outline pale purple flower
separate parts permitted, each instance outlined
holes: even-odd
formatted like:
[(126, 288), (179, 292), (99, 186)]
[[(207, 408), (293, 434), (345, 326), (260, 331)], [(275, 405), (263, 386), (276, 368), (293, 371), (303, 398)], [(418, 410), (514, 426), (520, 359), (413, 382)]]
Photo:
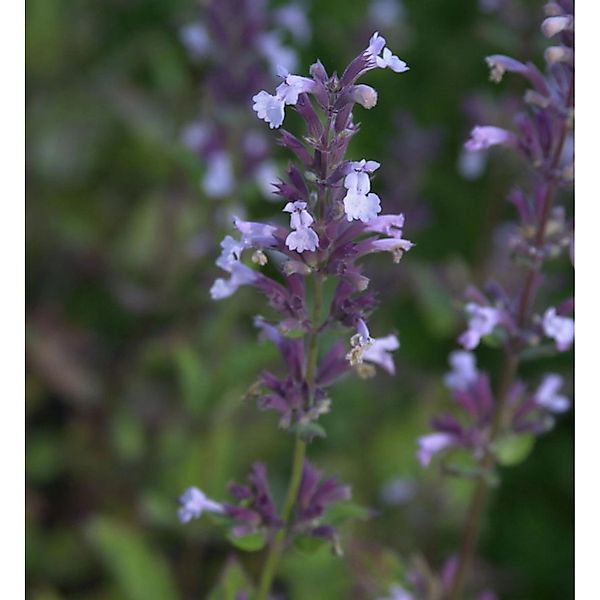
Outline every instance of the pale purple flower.
[(290, 213), (290, 227), (294, 230), (287, 237), (285, 242), (287, 247), (300, 253), (306, 250), (313, 251), (319, 246), (319, 239), (317, 233), (309, 227), (314, 221), (313, 217), (306, 211), (307, 202), (297, 201), (295, 202), (288, 202), (283, 209), (284, 212)]
[(278, 179), (278, 169), (272, 161), (264, 161), (254, 170), (254, 178), (259, 188), (266, 199), (271, 200), (275, 200), (275, 184)]
[(222, 151), (210, 156), (207, 161), (207, 167), (205, 175), (202, 181), (202, 187), (204, 191), (209, 197), (218, 198), (226, 196), (231, 193), (234, 187), (234, 182), (232, 166), (230, 157), (226, 152)]
[(265, 58), (269, 62), (272, 73), (277, 74), (280, 68), (284, 68), (289, 72), (296, 68), (298, 60), (296, 52), (292, 49), (283, 45), (277, 33), (269, 32), (261, 35), (258, 40), (257, 44), (260, 51)]
[(402, 60), (397, 56), (392, 54), (392, 53), (388, 48), (384, 48), (382, 57), (377, 56), (377, 66), (380, 68), (388, 68), (392, 69), (395, 73), (400, 73), (410, 70), (406, 62)]
[(253, 102), (253, 110), (257, 113), (258, 117), (268, 123), (270, 128), (272, 129), (280, 127), (284, 119), (284, 100), (263, 90), (261, 91), (252, 98)]
[(542, 22), (541, 29), (543, 33), (546, 37), (551, 37), (565, 30), (572, 31), (574, 24), (574, 20), (572, 15), (561, 15), (559, 16), (551, 16), (547, 18)]
[[(375, 60), (375, 65), (380, 68), (389, 68), (398, 73), (401, 73), (409, 70), (408, 64), (396, 56), (387, 48), (385, 46), (386, 40), (376, 31), (371, 38), (366, 53)], [(379, 56), (382, 51), (383, 55)]]
[(235, 293), (240, 286), (253, 284), (258, 277), (255, 271), (240, 262), (235, 262), (229, 269), (231, 276), (229, 279), (218, 278), (213, 284), (210, 290), (210, 295), (213, 300), (220, 300), (229, 297)]
[(289, 31), (296, 40), (302, 43), (306, 43), (311, 38), (311, 28), (307, 17), (302, 7), (297, 4), (290, 4), (280, 8), (275, 11), (274, 16), (275, 22)]
[(400, 344), (398, 339), (395, 335), (391, 334), (382, 338), (371, 338), (371, 343), (364, 349), (362, 357), (364, 361), (373, 363), (381, 367), (391, 375), (395, 374), (395, 366), (391, 353), (399, 348)]
[(545, 375), (540, 385), (534, 395), (534, 399), (537, 405), (550, 411), (556, 413), (562, 413), (569, 409), (570, 405), (569, 399), (565, 396), (558, 393), (563, 384), (563, 378), (559, 375), (550, 373)]
[(313, 251), (319, 246), (319, 240), (318, 236), (314, 230), (308, 227), (301, 227), (296, 230), (292, 231), (287, 237), (285, 241), (286, 245), (290, 250), (294, 250), (301, 254), (304, 250)]
[(459, 155), (457, 163), (457, 169), (460, 175), (465, 179), (471, 181), (478, 179), (483, 175), (487, 162), (488, 153), (484, 150), (479, 151), (471, 150), (467, 150), (463, 148)]
[(199, 23), (190, 23), (190, 24), (183, 26), (180, 31), (180, 39), (190, 54), (195, 58), (202, 58), (210, 51), (211, 45), (209, 34), (203, 24)]
[(495, 145), (501, 145), (515, 147), (517, 143), (517, 139), (515, 134), (505, 129), (493, 126), (476, 126), (472, 129), (470, 138), (464, 145), (465, 149), (469, 151), (481, 151)]
[(543, 328), (545, 335), (555, 340), (556, 348), (562, 352), (568, 350), (572, 345), (574, 337), (574, 320), (571, 318), (557, 315), (555, 307), (550, 307), (545, 312), (543, 318)]
[(285, 105), (294, 105), (297, 103), (299, 94), (309, 92), (314, 89), (315, 83), (312, 79), (287, 73), (286, 68), (279, 71), (284, 74), (284, 81), (277, 87), (275, 96), (263, 90), (253, 97), (253, 110), (257, 113), (258, 117), (268, 123), (271, 129), (280, 127), (283, 122), (285, 114), (284, 109)]
[(349, 190), (344, 199), (344, 208), (348, 221), (359, 220), (366, 223), (377, 216), (378, 213), (381, 212), (380, 198), (374, 193), (370, 193), (366, 195), (358, 193), (353, 190)]
[(400, 0), (372, 0), (369, 5), (368, 12), (369, 18), (372, 23), (380, 27), (385, 28), (395, 25), (404, 15), (404, 8)]
[(275, 246), (277, 242), (273, 234), (277, 231), (277, 227), (265, 223), (257, 222), (245, 221), (234, 215), (233, 219), (235, 227), (242, 235), (241, 242), (244, 247), (265, 248)]
[(352, 100), (367, 109), (371, 109), (377, 104), (378, 96), (377, 91), (369, 85), (359, 84), (352, 87), (351, 96)]
[(417, 456), (419, 461), (423, 467), (427, 467), (431, 461), (434, 455), (451, 446), (454, 445), (454, 437), (450, 434), (441, 432), (437, 432), (420, 437), (417, 441), (419, 447), (417, 452)]
[(465, 351), (453, 351), (449, 357), (449, 363), (452, 368), (452, 370), (444, 376), (444, 382), (447, 387), (454, 390), (464, 390), (477, 381), (478, 375), (478, 371), (476, 367), (476, 361), (473, 353)]
[(469, 317), (469, 327), (459, 338), (459, 343), (467, 350), (473, 350), (478, 346), (482, 337), (489, 335), (500, 321), (500, 311), (492, 307), (481, 306), (474, 303), (469, 303), (464, 307)]
[(179, 501), (181, 505), (178, 511), (178, 516), (181, 523), (186, 523), (195, 518), (199, 518), (203, 512), (223, 513), (224, 509), (223, 505), (208, 498), (201, 490), (196, 487), (190, 487), (180, 496)]
[(207, 141), (210, 135), (209, 127), (203, 121), (196, 121), (185, 128), (182, 133), (181, 137), (183, 144), (191, 150), (195, 151), (199, 151)]
[(405, 589), (399, 585), (393, 585), (389, 591), (389, 595), (380, 598), (377, 600), (414, 600), (414, 596)]

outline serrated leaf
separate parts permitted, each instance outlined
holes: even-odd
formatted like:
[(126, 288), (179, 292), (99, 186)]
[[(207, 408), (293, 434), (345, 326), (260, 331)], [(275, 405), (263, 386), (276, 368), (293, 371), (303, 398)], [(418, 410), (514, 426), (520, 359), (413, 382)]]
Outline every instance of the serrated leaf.
[(266, 544), (266, 536), (262, 533), (258, 532), (242, 536), (237, 536), (230, 534), (228, 537), (229, 541), (238, 549), (248, 552), (253, 552), (261, 550)]
[(532, 450), (535, 442), (535, 436), (532, 434), (512, 434), (503, 437), (495, 443), (495, 451), (497, 458), (499, 464), (505, 466), (513, 466), (525, 460)]
[(173, 578), (166, 561), (152, 546), (142, 533), (115, 519), (106, 517), (96, 517), (87, 525), (87, 535), (119, 589), (121, 596), (130, 600), (176, 600), (178, 596)]

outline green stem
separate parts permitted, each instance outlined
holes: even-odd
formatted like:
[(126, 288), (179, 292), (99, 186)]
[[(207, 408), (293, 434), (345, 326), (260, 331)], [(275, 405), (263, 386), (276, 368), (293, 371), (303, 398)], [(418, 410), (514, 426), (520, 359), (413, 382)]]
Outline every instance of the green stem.
[(264, 566), (259, 585), (257, 596), (257, 600), (266, 600), (268, 596), (284, 546), (287, 528), (299, 489), (306, 450), (306, 444), (297, 433), (295, 443), (291, 477), (285, 502), (282, 514), (283, 526), (277, 533), (273, 540)]
[[(285, 540), (293, 510), (301, 483), (303, 467), (306, 453), (306, 443), (302, 438), (300, 433), (296, 433), (291, 475), (281, 517), (283, 524), (273, 539), (260, 579), (256, 600), (267, 600), (285, 544)], [(321, 309), (323, 280), (321, 274), (316, 272), (314, 282), (313, 315), (307, 353), (306, 370), (306, 379), (310, 392), (309, 401), (312, 405), (314, 393), (314, 381), (316, 369), (318, 350), (318, 325)]]

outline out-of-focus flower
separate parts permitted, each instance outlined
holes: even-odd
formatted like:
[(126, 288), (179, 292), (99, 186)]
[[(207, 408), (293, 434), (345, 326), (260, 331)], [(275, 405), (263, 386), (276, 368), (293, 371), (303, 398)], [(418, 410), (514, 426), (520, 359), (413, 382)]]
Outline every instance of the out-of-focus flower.
[(534, 395), (535, 403), (553, 413), (562, 413), (569, 409), (570, 405), (569, 399), (565, 396), (558, 393), (563, 384), (563, 378), (556, 374), (546, 374)]
[(556, 347), (559, 351), (563, 352), (569, 349), (573, 343), (574, 335), (574, 320), (571, 318), (557, 315), (557, 310), (553, 307), (549, 307), (544, 313), (542, 325), (545, 335), (555, 340)]
[(475, 355), (470, 352), (462, 351), (453, 351), (449, 357), (449, 363), (453, 370), (444, 376), (444, 382), (449, 389), (462, 390), (466, 389), (476, 381), (479, 373), (476, 367)]
[(469, 303), (464, 307), (469, 319), (469, 327), (459, 338), (459, 343), (467, 350), (473, 350), (479, 345), (481, 338), (492, 333), (495, 327), (500, 321), (500, 310), (487, 306), (481, 306), (475, 303)]
[(470, 139), (465, 143), (464, 147), (469, 151), (481, 151), (495, 145), (500, 145), (512, 147), (516, 147), (517, 139), (514, 133), (502, 128), (491, 126), (477, 126), (472, 129)]
[(223, 513), (224, 509), (223, 505), (208, 498), (201, 490), (196, 487), (190, 487), (180, 496), (179, 501), (181, 505), (178, 511), (178, 516), (181, 523), (186, 523), (195, 518), (199, 518), (203, 512)]
[(418, 445), (417, 458), (423, 467), (427, 467), (430, 463), (434, 455), (449, 447), (454, 445), (454, 438), (451, 434), (440, 432), (436, 432), (420, 437), (417, 441)]

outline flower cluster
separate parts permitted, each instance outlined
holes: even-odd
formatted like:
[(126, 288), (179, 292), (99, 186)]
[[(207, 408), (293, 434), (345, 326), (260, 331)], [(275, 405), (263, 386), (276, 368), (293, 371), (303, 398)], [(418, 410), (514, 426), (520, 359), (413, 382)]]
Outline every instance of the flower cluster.
[(207, 196), (216, 199), (228, 197), (238, 188), (242, 180), (253, 179), (267, 199), (273, 199), (272, 183), (276, 177), (276, 167), (270, 157), (270, 146), (267, 140), (246, 116), (247, 100), (256, 89), (271, 82), (279, 68), (294, 69), (298, 63), (297, 53), (283, 42), (285, 36), (295, 43), (304, 44), (311, 36), (310, 26), (303, 10), (298, 4), (288, 4), (271, 11), (260, 0), (210, 0), (203, 9), (202, 19), (184, 26), (179, 36), (194, 61), (211, 65), (204, 81), (203, 116), (186, 127), (182, 135), (183, 142), (202, 159), (205, 171), (200, 185)]
[[(464, 350), (450, 354), (451, 371), (443, 379), (458, 410), (455, 414), (440, 414), (432, 420), (433, 432), (418, 439), (417, 457), (423, 466), (429, 465), (435, 455), (458, 449), (466, 450), (475, 462), (475, 468), (470, 470), (446, 464), (450, 473), (473, 477), (476, 481), (465, 527), (462, 553), (448, 589), (451, 600), (459, 598), (473, 547), (486, 486), (495, 478), (495, 466), (514, 464), (527, 456), (535, 436), (552, 428), (555, 416), (569, 409), (571, 401), (561, 392), (563, 377), (549, 372), (534, 382), (524, 382), (517, 376), (521, 360), (569, 350), (574, 341), (573, 300), (569, 297), (559, 305), (536, 309), (535, 302), (543, 280), (541, 271), (548, 260), (560, 257), (568, 246), (572, 248), (573, 232), (564, 207), (552, 207), (557, 193), (571, 183), (573, 175), (573, 143), (574, 24), (572, 1), (560, 0), (546, 5), (547, 18), (542, 25), (544, 36), (557, 38), (558, 44), (545, 49), (546, 70), (544, 74), (535, 66), (500, 54), (486, 58), (493, 82), (499, 82), (507, 71), (524, 77), (528, 87), (523, 99), (524, 110), (515, 116), (515, 129), (511, 131), (493, 126), (475, 126), (465, 146), (466, 151), (477, 152), (500, 145), (524, 158), (533, 177), (531, 194), (519, 189), (509, 194), (509, 201), (517, 208), (519, 222), (503, 251), (524, 271), (505, 261), (500, 268), (489, 267), (495, 278), (482, 289), (468, 288), (464, 309), (469, 326), (457, 339)], [(478, 347), (482, 340), (502, 349), (504, 358), (498, 385), (493, 387), (490, 375), (477, 369), (474, 355), (470, 352)]]
[(455, 351), (450, 356), (451, 371), (446, 374), (444, 381), (458, 410), (458, 414), (445, 414), (437, 416), (432, 420), (433, 432), (418, 439), (418, 458), (423, 467), (428, 466), (434, 456), (446, 450), (460, 448), (467, 450), (478, 460), (502, 447), (504, 440), (512, 440), (520, 434), (541, 434), (552, 427), (555, 415), (566, 411), (570, 406), (569, 400), (558, 392), (563, 384), (563, 378), (557, 374), (549, 373), (545, 375), (536, 389), (528, 393), (522, 381), (515, 381), (508, 393), (500, 431), (495, 431), (492, 440), (492, 430), (496, 400), (487, 374), (477, 370), (474, 354), (464, 351)]
[[(377, 67), (401, 73), (409, 68), (385, 46), (385, 39), (375, 32), (365, 50), (350, 63), (341, 76), (329, 75), (320, 61), (311, 66), (309, 77), (294, 75), (280, 68), (280, 82), (273, 94), (263, 90), (254, 95), (252, 108), (273, 130), (283, 126), (286, 108), (292, 107), (303, 119), (307, 132), (301, 139), (282, 128), (279, 142), (296, 156), (297, 164), (290, 163), (286, 175), (278, 180), (275, 187), (290, 225), (282, 217), (270, 224), (233, 219), (238, 235), (225, 237), (217, 264), (228, 276), (217, 279), (209, 292), (214, 300), (226, 298), (244, 285), (260, 290), (280, 319), (275, 320), (257, 316), (254, 322), (262, 337), (277, 347), (285, 365), (283, 375), (264, 370), (248, 394), (256, 398), (259, 408), (278, 412), (280, 427), (295, 433), (295, 453), (288, 494), (281, 514), (276, 512), (267, 486), (264, 466), (254, 466), (249, 485), (230, 488), (238, 503), (235, 507), (224, 505), (224, 513), (234, 520), (233, 536), (263, 531), (270, 545), (269, 556), (260, 586), (259, 597), (264, 599), (273, 575), (271, 566), (291, 537), (308, 535), (329, 540), (338, 549), (335, 529), (324, 521), (327, 505), (350, 498), (350, 490), (333, 479), (325, 479), (303, 458), (307, 441), (326, 434), (318, 419), (332, 407), (327, 388), (354, 368), (360, 376), (372, 376), (376, 364), (392, 375), (395, 368), (391, 353), (400, 346), (394, 333), (380, 338), (372, 337), (366, 323), (377, 303), (359, 261), (372, 253), (389, 252), (397, 263), (413, 243), (403, 238), (404, 218), (402, 214), (381, 215), (381, 199), (371, 191), (373, 173), (381, 166), (374, 160), (347, 160), (346, 153), (350, 140), (360, 130), (352, 117), (356, 103), (369, 110), (377, 103), (377, 91), (357, 80)], [(323, 333), (331, 332), (339, 338), (326, 348)]]
[[(233, 503), (219, 503), (209, 499), (196, 487), (189, 488), (180, 497), (179, 519), (183, 524), (198, 518), (205, 512), (218, 514), (227, 522), (233, 541), (256, 536), (263, 543), (272, 540), (275, 534), (285, 525), (274, 502), (268, 479), (267, 467), (262, 463), (257, 462), (252, 467), (245, 484), (240, 484), (233, 482), (229, 484), (229, 493), (233, 499)], [(351, 491), (349, 486), (340, 484), (336, 478), (323, 479), (322, 475), (307, 459), (303, 464), (302, 476), (296, 500), (296, 510), (292, 521), (286, 525), (297, 536), (309, 536), (329, 542), (334, 551), (339, 552), (339, 544), (335, 528), (323, 522), (327, 508), (336, 503), (351, 499)]]

